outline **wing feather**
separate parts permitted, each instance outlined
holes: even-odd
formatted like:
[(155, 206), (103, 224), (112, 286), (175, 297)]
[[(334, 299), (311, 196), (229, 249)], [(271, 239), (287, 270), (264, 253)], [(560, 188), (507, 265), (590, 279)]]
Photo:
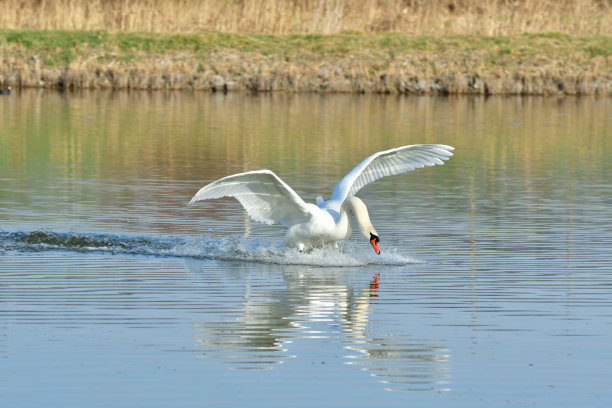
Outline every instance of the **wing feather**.
[(276, 174), (269, 170), (257, 170), (228, 176), (213, 182), (200, 189), (191, 200), (190, 204), (198, 201), (226, 197), (234, 197), (239, 201), (253, 220), (268, 224), (280, 223), (290, 225), (307, 221), (310, 217), (310, 212), (305, 203), (294, 190), (280, 179)]
[(437, 144), (420, 144), (418, 145), (410, 145), (376, 153), (368, 157), (359, 164), (340, 181), (335, 187), (330, 201), (340, 204), (347, 198), (354, 195), (362, 188), (366, 185), (383, 177), (399, 174), (428, 166), (441, 165), (452, 156), (454, 148), (450, 146)]

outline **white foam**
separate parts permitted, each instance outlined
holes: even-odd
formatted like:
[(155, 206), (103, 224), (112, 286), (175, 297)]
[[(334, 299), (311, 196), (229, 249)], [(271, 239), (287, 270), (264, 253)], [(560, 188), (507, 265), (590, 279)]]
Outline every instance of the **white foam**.
[(189, 240), (175, 249), (181, 256), (202, 257), (212, 259), (294, 265), (327, 266), (339, 267), (350, 266), (381, 265), (402, 265), (418, 263), (422, 263), (422, 261), (407, 256), (393, 249), (387, 250), (380, 255), (376, 255), (373, 251), (364, 252), (361, 248), (354, 248), (350, 245), (344, 245), (337, 249), (327, 248), (318, 248), (308, 252), (302, 252), (293, 248), (284, 248), (278, 243), (244, 239), (240, 236), (230, 236), (216, 242), (201, 236), (199, 240)]

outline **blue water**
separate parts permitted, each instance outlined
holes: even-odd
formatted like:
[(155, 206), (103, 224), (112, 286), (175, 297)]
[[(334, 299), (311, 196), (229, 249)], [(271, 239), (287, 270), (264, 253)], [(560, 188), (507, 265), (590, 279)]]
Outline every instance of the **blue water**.
[[(0, 229), (0, 402), (7, 407), (166, 407), (319, 406), (462, 407), (487, 406), (611, 407), (612, 315), (612, 138), (612, 110), (607, 99), (481, 98), (412, 98), (333, 96), (82, 93), (23, 92), (0, 100)], [(285, 228), (252, 223), (234, 200), (222, 200), (186, 205), (201, 185), (233, 172), (271, 168), (308, 201), (327, 193), (352, 166), (374, 151), (419, 141), (455, 145), (457, 154), (446, 164), (379, 181), (361, 191), (381, 240), (380, 256), (357, 234), (338, 248), (304, 253), (280, 247)]]

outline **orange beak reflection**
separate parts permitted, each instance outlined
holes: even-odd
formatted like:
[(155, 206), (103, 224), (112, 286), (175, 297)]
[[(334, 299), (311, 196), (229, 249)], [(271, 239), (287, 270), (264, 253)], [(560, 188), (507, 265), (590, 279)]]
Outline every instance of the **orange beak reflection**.
[(380, 255), (380, 251), (378, 246), (379, 238), (379, 237), (371, 233), (370, 236), (370, 242), (375, 251), (378, 255)]

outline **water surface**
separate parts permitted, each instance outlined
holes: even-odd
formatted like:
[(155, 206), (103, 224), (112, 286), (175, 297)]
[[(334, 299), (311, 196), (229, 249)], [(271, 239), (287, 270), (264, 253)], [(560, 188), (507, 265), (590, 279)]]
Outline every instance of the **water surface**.
[[(611, 378), (612, 292), (612, 106), (606, 98), (432, 98), (428, 97), (140, 93), (27, 91), (0, 99), (0, 396), (4, 407), (143, 406), (295, 406), (493, 406), (608, 407), (612, 403)], [(238, 203), (229, 199), (186, 205), (202, 185), (233, 172), (271, 168), (308, 201), (331, 192), (336, 182), (364, 157), (377, 151), (412, 143), (442, 143), (456, 146), (455, 156), (446, 164), (380, 180), (359, 192), (381, 237), (381, 257), (357, 234), (335, 251), (317, 250), (307, 255), (280, 247), (285, 228), (251, 223)]]

